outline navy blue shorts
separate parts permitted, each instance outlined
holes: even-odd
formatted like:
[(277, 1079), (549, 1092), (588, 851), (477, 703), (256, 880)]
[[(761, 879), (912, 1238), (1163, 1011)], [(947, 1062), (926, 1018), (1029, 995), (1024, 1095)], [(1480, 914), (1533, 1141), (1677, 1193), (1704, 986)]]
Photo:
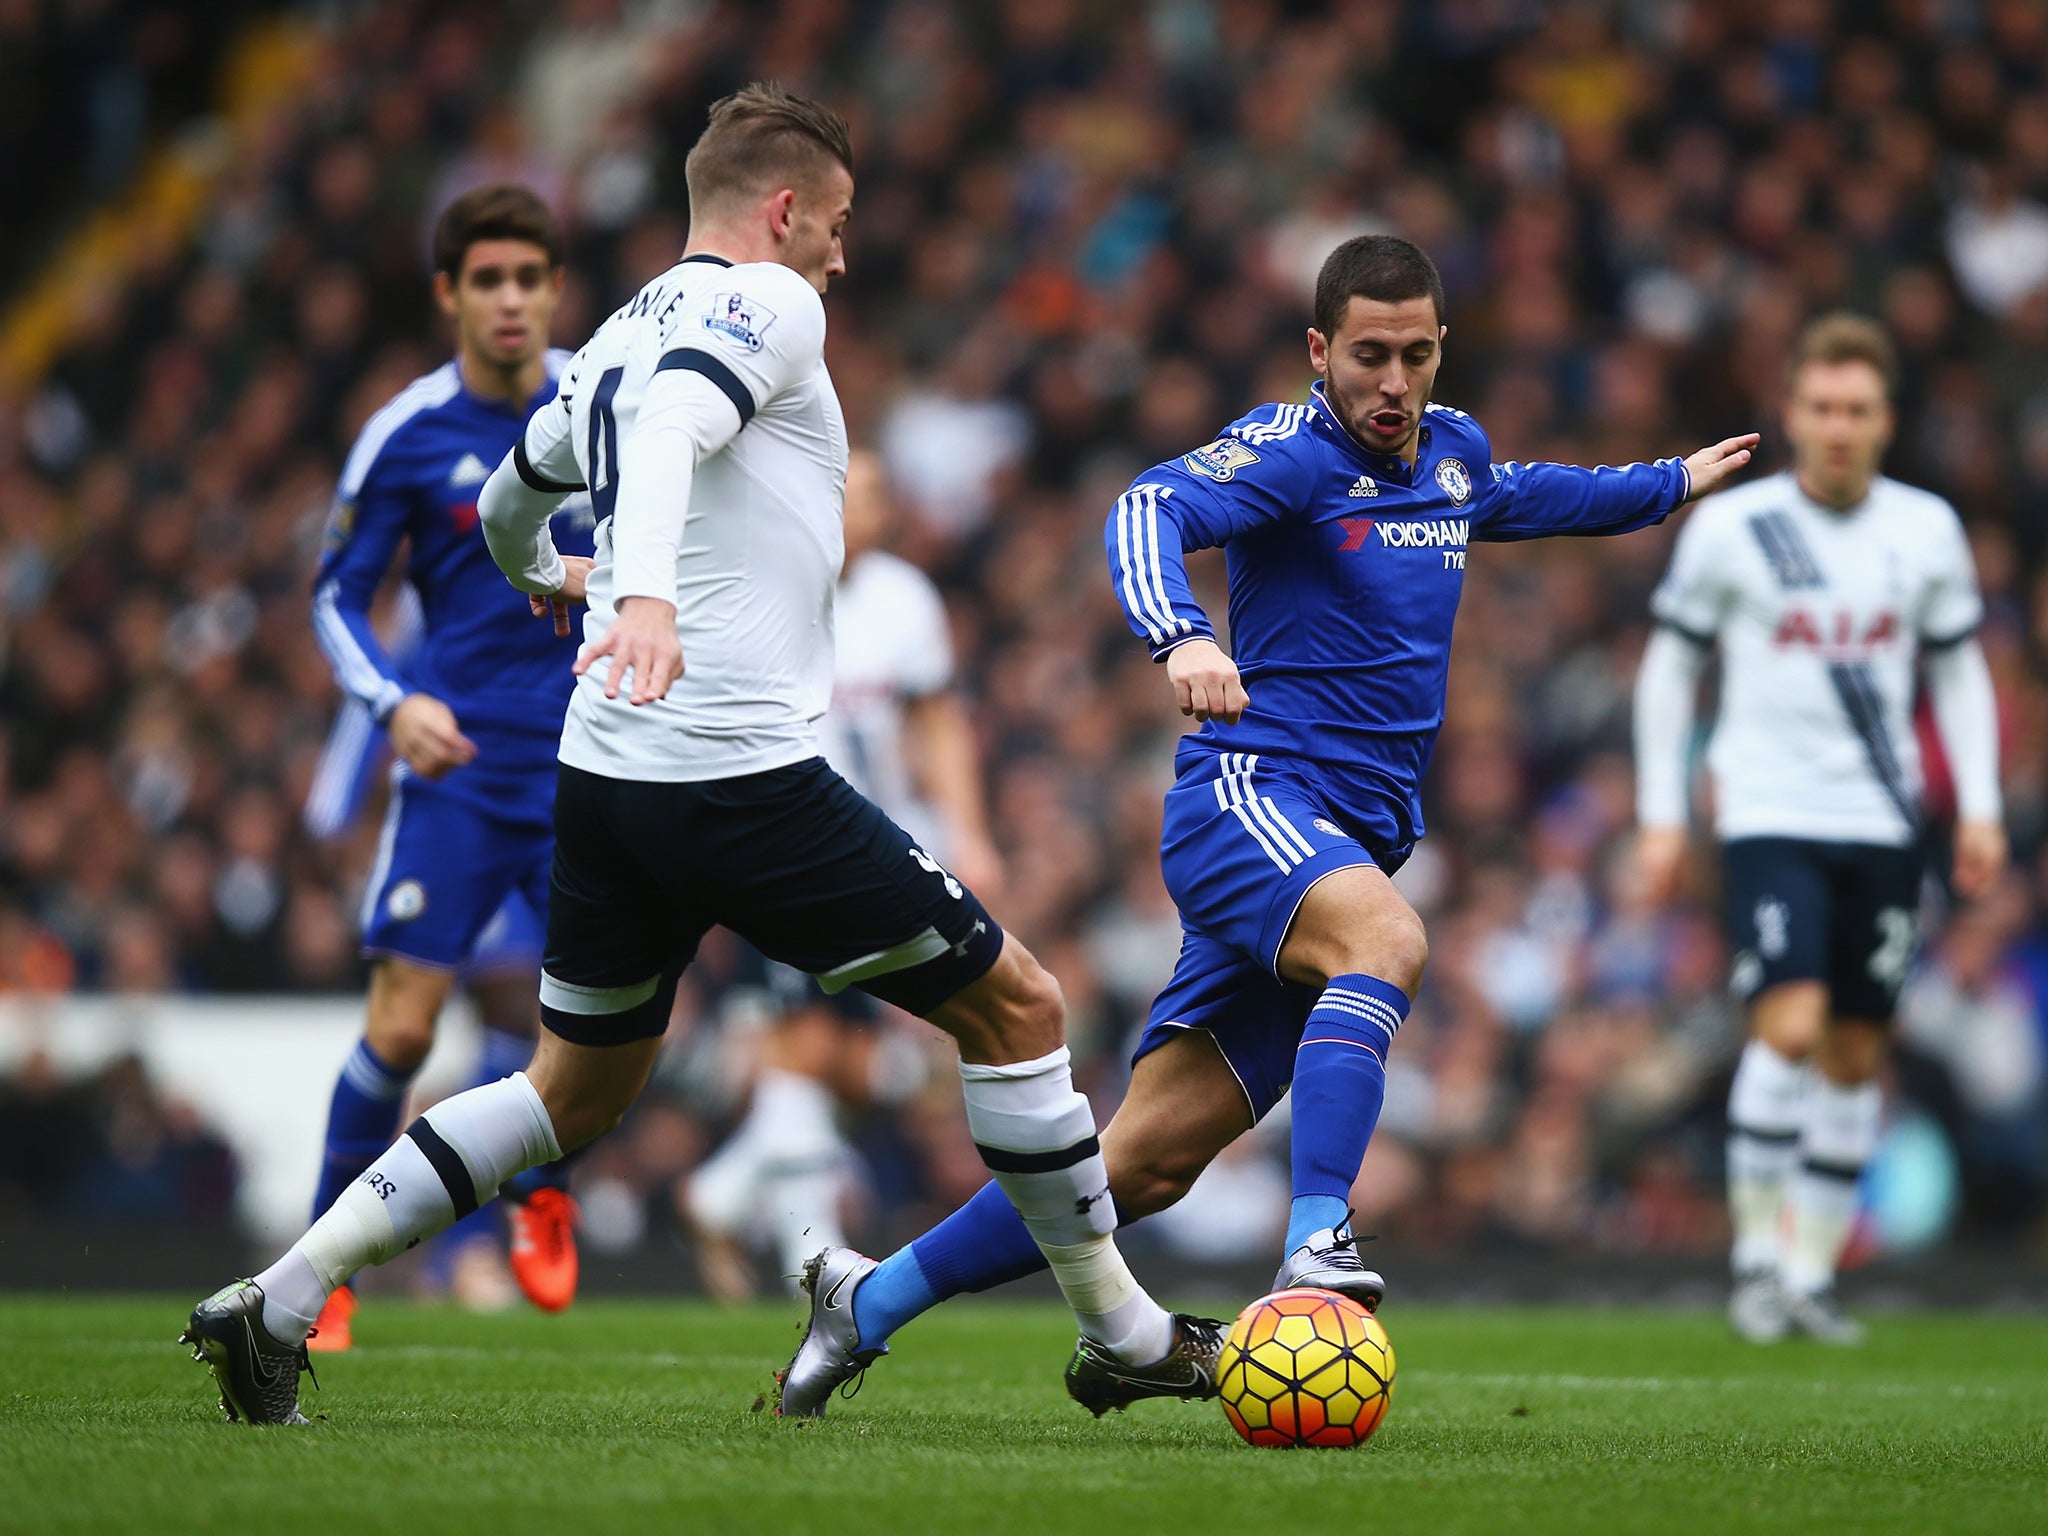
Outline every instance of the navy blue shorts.
[(1320, 990), (1279, 980), (1275, 965), (1288, 930), (1308, 890), (1324, 876), (1349, 866), (1377, 867), (1392, 876), (1412, 849), (1369, 850), (1340, 824), (1337, 811), (1306, 771), (1255, 754), (1207, 753), (1186, 756), (1182, 774), (1165, 798), (1161, 870), (1184, 923), (1183, 948), (1173, 976), (1153, 1005), (1134, 1062), (1189, 1028), (1210, 1033), (1242, 1086), (1255, 1121), (1272, 1109), (1290, 1085), (1296, 1048)]
[(1721, 846), (1727, 927), (1735, 957), (1731, 986), (1746, 999), (1784, 982), (1815, 979), (1826, 984), (1834, 1017), (1889, 1022), (1917, 948), (1920, 893), (1926, 862), (1917, 848), (1768, 837), (1731, 840)]
[(553, 831), (546, 820), (507, 819), (492, 814), (472, 798), (400, 768), (394, 772), (375, 865), (365, 890), (361, 918), (363, 954), (370, 958), (391, 957), (438, 970), (471, 969), (481, 940), (493, 939), (499, 969), (507, 963), (507, 950), (523, 942), (528, 963), (538, 959), (535, 931), (547, 909)]
[(694, 783), (654, 783), (613, 779), (562, 766), (555, 803), (556, 838), (541, 991), (543, 1019), (553, 1032), (580, 1045), (619, 1045), (665, 1031), (677, 980), (710, 927), (727, 926), (768, 957), (812, 975), (829, 994), (854, 986), (914, 1014), (927, 1014), (990, 970), (1000, 953), (1004, 934), (979, 901), (887, 816), (818, 758), (762, 773)]

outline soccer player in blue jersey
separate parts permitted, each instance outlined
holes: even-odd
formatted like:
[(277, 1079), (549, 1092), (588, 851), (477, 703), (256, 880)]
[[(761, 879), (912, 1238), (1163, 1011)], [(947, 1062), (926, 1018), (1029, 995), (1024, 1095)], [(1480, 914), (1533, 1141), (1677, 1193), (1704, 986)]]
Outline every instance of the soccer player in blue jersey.
[[(455, 357), (404, 390), (368, 421), (345, 464), (315, 584), (314, 630), (345, 691), (388, 736), (395, 754), (388, 809), (363, 906), (363, 951), (372, 964), (365, 1033), (341, 1071), (332, 1098), (315, 1216), (361, 1175), (397, 1134), (407, 1086), (426, 1055), (458, 969), (474, 960), (492, 922), (526, 926), (535, 976), (548, 891), (555, 756), (577, 648), (563, 608), (552, 626), (533, 623), (534, 604), (504, 584), (479, 526), (477, 495), (536, 409), (553, 398), (564, 354), (547, 349), (548, 326), (563, 280), (560, 235), (546, 207), (528, 188), (494, 183), (463, 194), (440, 217), (433, 236), (435, 298), (455, 329)], [(552, 1311), (568, 1304), (576, 1285), (573, 1210), (556, 1164), (511, 1187), (512, 1269), (531, 1300)], [(421, 636), (400, 665), (371, 627), (372, 604), (402, 545), (421, 611)], [(588, 497), (576, 497), (554, 519), (557, 544), (586, 563), (593, 547)], [(347, 1348), (355, 1299), (343, 1286), (322, 1310), (313, 1348)], [(525, 1065), (519, 1041), (499, 1038), (479, 1069), (492, 1082)]]
[[(1424, 925), (1390, 881), (1424, 831), (1419, 786), (1443, 717), (1451, 637), (1469, 545), (1561, 534), (1621, 534), (1656, 523), (1748, 463), (1755, 435), (1732, 438), (1691, 456), (1616, 469), (1494, 462), (1486, 434), (1466, 413), (1429, 403), (1445, 333), (1441, 281), (1426, 253), (1402, 239), (1367, 235), (1338, 246), (1320, 270), (1308, 346), (1318, 381), (1306, 402), (1263, 406), (1184, 457), (1145, 471), (1119, 501), (1105, 531), (1113, 584), (1132, 627), (1163, 665), (1182, 712), (1205, 723), (1181, 742), (1165, 809), (1161, 862), (1184, 925), (1183, 953), (1138, 1045), (1129, 1094), (1101, 1138), (1120, 1219), (1132, 1220), (1176, 1202), (1213, 1158), (1292, 1090), (1292, 1209), (1276, 1288), (1313, 1285), (1378, 1307), (1385, 1283), (1360, 1261), (1348, 1223), (1348, 1197), (1382, 1106), (1386, 1056), (1424, 973)], [(1018, 1218), (992, 1184), (941, 1225), (882, 1262), (833, 1258), (847, 1284), (812, 1307), (812, 1336), (823, 1341), (796, 1392), (795, 1411), (822, 1411), (831, 1390), (879, 1357), (894, 1329), (943, 1298), (1004, 1283), (1041, 1266)], [(1227, 551), (1233, 659), (1187, 585), (1184, 552), (1218, 545)], [(1124, 1374), (1083, 1341), (1068, 1372), (1125, 1384), (1085, 1399), (1097, 1411), (1168, 1391)]]

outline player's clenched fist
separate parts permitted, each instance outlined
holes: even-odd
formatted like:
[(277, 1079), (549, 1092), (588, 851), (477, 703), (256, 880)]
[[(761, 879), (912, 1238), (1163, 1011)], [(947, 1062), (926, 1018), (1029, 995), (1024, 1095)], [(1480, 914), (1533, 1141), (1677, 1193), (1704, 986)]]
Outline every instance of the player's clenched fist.
[(685, 668), (678, 638), (674, 605), (652, 597), (635, 596), (621, 599), (616, 620), (599, 639), (582, 647), (574, 667), (575, 674), (582, 677), (599, 658), (611, 658), (604, 689), (606, 698), (618, 698), (629, 673), (633, 682), (628, 701), (637, 707), (665, 697), (670, 686)]
[(1688, 476), (1688, 502), (1708, 495), (1751, 460), (1754, 448), (1760, 440), (1760, 434), (1748, 433), (1727, 439), (1696, 452), (1683, 460)]
[(1195, 638), (1172, 650), (1166, 658), (1166, 666), (1181, 713), (1205, 722), (1213, 719), (1236, 725), (1249, 701), (1234, 662), (1212, 640)]

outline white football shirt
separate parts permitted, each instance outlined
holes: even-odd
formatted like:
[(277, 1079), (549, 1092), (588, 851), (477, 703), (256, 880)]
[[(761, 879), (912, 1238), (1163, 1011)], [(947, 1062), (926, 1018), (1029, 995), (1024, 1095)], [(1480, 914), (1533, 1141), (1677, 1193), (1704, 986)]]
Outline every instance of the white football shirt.
[(1982, 606), (1967, 538), (1951, 505), (1935, 495), (1880, 477), (1859, 506), (1839, 512), (1808, 499), (1789, 470), (1708, 498), (1693, 512), (1678, 538), (1671, 566), (1651, 601), (1654, 617), (1701, 644), (1718, 643), (1721, 660), (1720, 708), (1707, 757), (1715, 791), (1716, 832), (1723, 839), (1776, 836), (1900, 846), (1914, 837), (1923, 781), (1912, 717), (1918, 650), (1967, 640), (1981, 622)]
[(603, 696), (609, 657), (581, 677), (568, 708), (560, 752), (562, 762), (603, 776), (644, 781), (699, 781), (767, 771), (820, 755), (816, 723), (832, 699), (835, 589), (843, 558), (842, 510), (848, 446), (842, 411), (823, 359), (825, 320), (820, 296), (799, 273), (773, 262), (737, 265), (699, 253), (657, 277), (603, 324), (566, 367), (557, 403), (534, 415), (523, 444), (530, 482), (579, 482), (589, 487), (598, 518), (583, 635), (593, 642), (615, 621), (617, 599), (642, 594), (673, 600), (685, 670), (663, 700), (639, 706)]
[(852, 563), (840, 583), (835, 607), (836, 657), (832, 705), (820, 725), (825, 756), (848, 781), (905, 827), (925, 831), (935, 818), (918, 800), (902, 748), (905, 703), (939, 692), (951, 684), (953, 673), (951, 640), (943, 601), (931, 580), (919, 568), (885, 551), (871, 551)]

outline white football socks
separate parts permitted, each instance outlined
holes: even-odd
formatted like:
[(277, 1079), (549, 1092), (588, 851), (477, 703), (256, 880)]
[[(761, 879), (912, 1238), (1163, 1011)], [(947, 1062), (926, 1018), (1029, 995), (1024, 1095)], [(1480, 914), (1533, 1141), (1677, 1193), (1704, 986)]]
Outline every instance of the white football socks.
[(968, 1125), (983, 1160), (1047, 1259), (1084, 1336), (1128, 1364), (1146, 1364), (1163, 1358), (1172, 1346), (1172, 1318), (1136, 1283), (1114, 1242), (1115, 1213), (1091, 1107), (1072, 1084), (1069, 1050), (1064, 1046), (1035, 1060), (1003, 1065), (960, 1063)]
[(1858, 1179), (1878, 1144), (1883, 1100), (1877, 1082), (1842, 1087), (1815, 1073), (1808, 1088), (1798, 1170), (1792, 1178), (1790, 1236), (1782, 1262), (1781, 1279), (1794, 1294), (1812, 1295), (1830, 1288), (1857, 1209)]
[(541, 1098), (523, 1073), (455, 1095), (427, 1111), (351, 1185), (282, 1258), (255, 1278), (265, 1294), (264, 1323), (273, 1336), (289, 1344), (302, 1341), (328, 1296), (359, 1269), (386, 1261), (491, 1199), (506, 1178), (562, 1156), (552, 1124)]
[(1781, 1227), (1788, 1183), (1798, 1158), (1807, 1069), (1757, 1039), (1744, 1048), (1731, 1087), (1728, 1112), (1727, 1173), (1729, 1204), (1734, 1237), (1732, 1267), (1737, 1274), (1778, 1267), (1781, 1256)]

